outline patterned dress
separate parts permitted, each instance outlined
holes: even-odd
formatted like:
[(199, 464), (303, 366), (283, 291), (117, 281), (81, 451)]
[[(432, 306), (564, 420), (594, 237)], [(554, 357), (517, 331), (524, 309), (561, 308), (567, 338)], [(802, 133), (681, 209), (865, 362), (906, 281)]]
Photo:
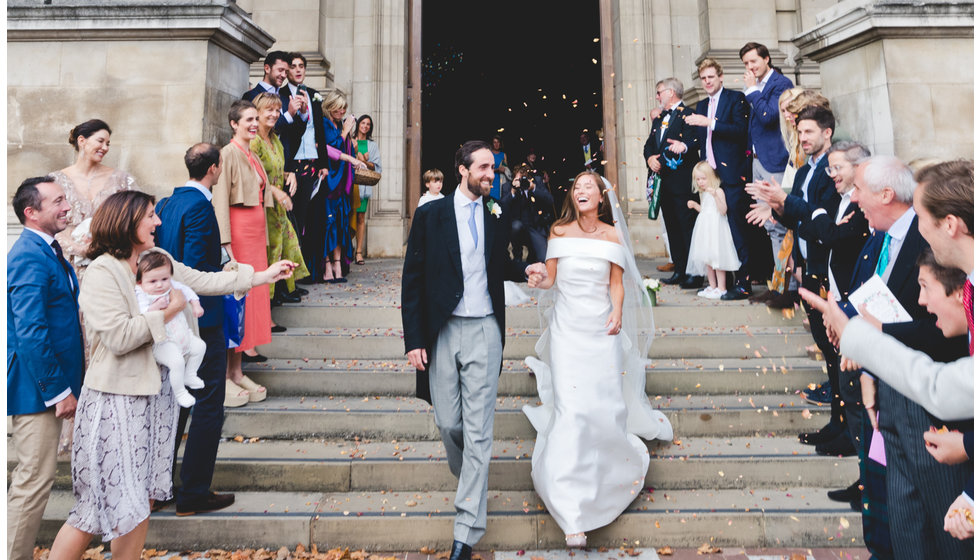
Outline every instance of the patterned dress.
[[(311, 275), (304, 262), (298, 238), (285, 208), (276, 200), (274, 208), (266, 208), (266, 220), (268, 235), (268, 260), (270, 264), (282, 259), (286, 259), (299, 264), (290, 278), (285, 281), (289, 292), (295, 291), (295, 281)], [(284, 163), (284, 149), (275, 132), (269, 132), (273, 143), (271, 147), (258, 135), (250, 142), (250, 148), (262, 164), (268, 178), (269, 187), (282, 190), (285, 182)], [(269, 285), (271, 297), (275, 292), (275, 283)]]

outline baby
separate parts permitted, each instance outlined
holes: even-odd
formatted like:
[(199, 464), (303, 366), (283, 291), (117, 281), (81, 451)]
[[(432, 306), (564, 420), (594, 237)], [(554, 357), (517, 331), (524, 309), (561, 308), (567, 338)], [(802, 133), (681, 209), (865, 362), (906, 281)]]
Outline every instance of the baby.
[[(179, 313), (166, 324), (167, 339), (156, 343), (153, 348), (153, 354), (157, 362), (169, 368), (169, 381), (178, 403), (182, 407), (189, 408), (195, 404), (196, 399), (188, 392), (187, 388), (199, 389), (204, 387), (204, 382), (196, 375), (205, 354), (206, 344), (192, 332), (183, 313)], [(141, 313), (165, 309), (169, 305), (171, 288), (180, 290), (193, 309), (195, 316), (201, 317), (204, 311), (200, 304), (198, 296), (187, 286), (172, 280), (173, 266), (169, 258), (162, 253), (149, 252), (138, 261), (136, 280), (136, 297)]]

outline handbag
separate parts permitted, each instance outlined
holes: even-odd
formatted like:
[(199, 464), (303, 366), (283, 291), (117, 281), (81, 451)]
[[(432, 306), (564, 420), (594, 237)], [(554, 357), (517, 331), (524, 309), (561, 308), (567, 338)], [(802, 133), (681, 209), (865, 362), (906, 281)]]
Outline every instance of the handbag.
[(362, 186), (372, 186), (380, 182), (381, 174), (375, 171), (364, 168), (362, 169), (355, 169), (354, 174), (354, 182)]
[(658, 219), (660, 208), (660, 199), (661, 179), (659, 174), (653, 173), (649, 175), (647, 183), (647, 196), (649, 201), (648, 216), (649, 220), (654, 220)]

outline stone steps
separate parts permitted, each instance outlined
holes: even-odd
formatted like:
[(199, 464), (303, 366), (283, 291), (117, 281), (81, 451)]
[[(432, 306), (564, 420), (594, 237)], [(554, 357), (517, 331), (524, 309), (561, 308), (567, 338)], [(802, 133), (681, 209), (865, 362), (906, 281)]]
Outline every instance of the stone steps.
[[(219, 512), (183, 518), (174, 516), (172, 506), (151, 516), (147, 544), (159, 549), (198, 550), (213, 548), (273, 548), (314, 543), (322, 550), (338, 546), (377, 551), (417, 550), (423, 547), (446, 549), (453, 522), (453, 491), (376, 491), (364, 492), (237, 492), (235, 505)], [(638, 496), (630, 508), (611, 525), (589, 533), (590, 546), (655, 546), (695, 547), (709, 540), (718, 546), (852, 546), (861, 540), (860, 515), (826, 498), (824, 490), (793, 486), (775, 489), (683, 490), (672, 491), (637, 489)], [(488, 530), (479, 547), (483, 549), (563, 548), (564, 537), (533, 491), (490, 490), (488, 502)], [(51, 540), (74, 500), (69, 492), (53, 491), (43, 521), (41, 540)]]

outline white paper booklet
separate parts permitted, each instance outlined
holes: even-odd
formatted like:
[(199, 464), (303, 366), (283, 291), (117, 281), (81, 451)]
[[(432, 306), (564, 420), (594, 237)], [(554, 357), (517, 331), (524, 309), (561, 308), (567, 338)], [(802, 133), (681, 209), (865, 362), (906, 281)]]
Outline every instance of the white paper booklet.
[(873, 276), (847, 298), (856, 311), (862, 304), (867, 306), (867, 311), (874, 317), (883, 323), (895, 323), (911, 321), (913, 319), (900, 303), (878, 274)]

